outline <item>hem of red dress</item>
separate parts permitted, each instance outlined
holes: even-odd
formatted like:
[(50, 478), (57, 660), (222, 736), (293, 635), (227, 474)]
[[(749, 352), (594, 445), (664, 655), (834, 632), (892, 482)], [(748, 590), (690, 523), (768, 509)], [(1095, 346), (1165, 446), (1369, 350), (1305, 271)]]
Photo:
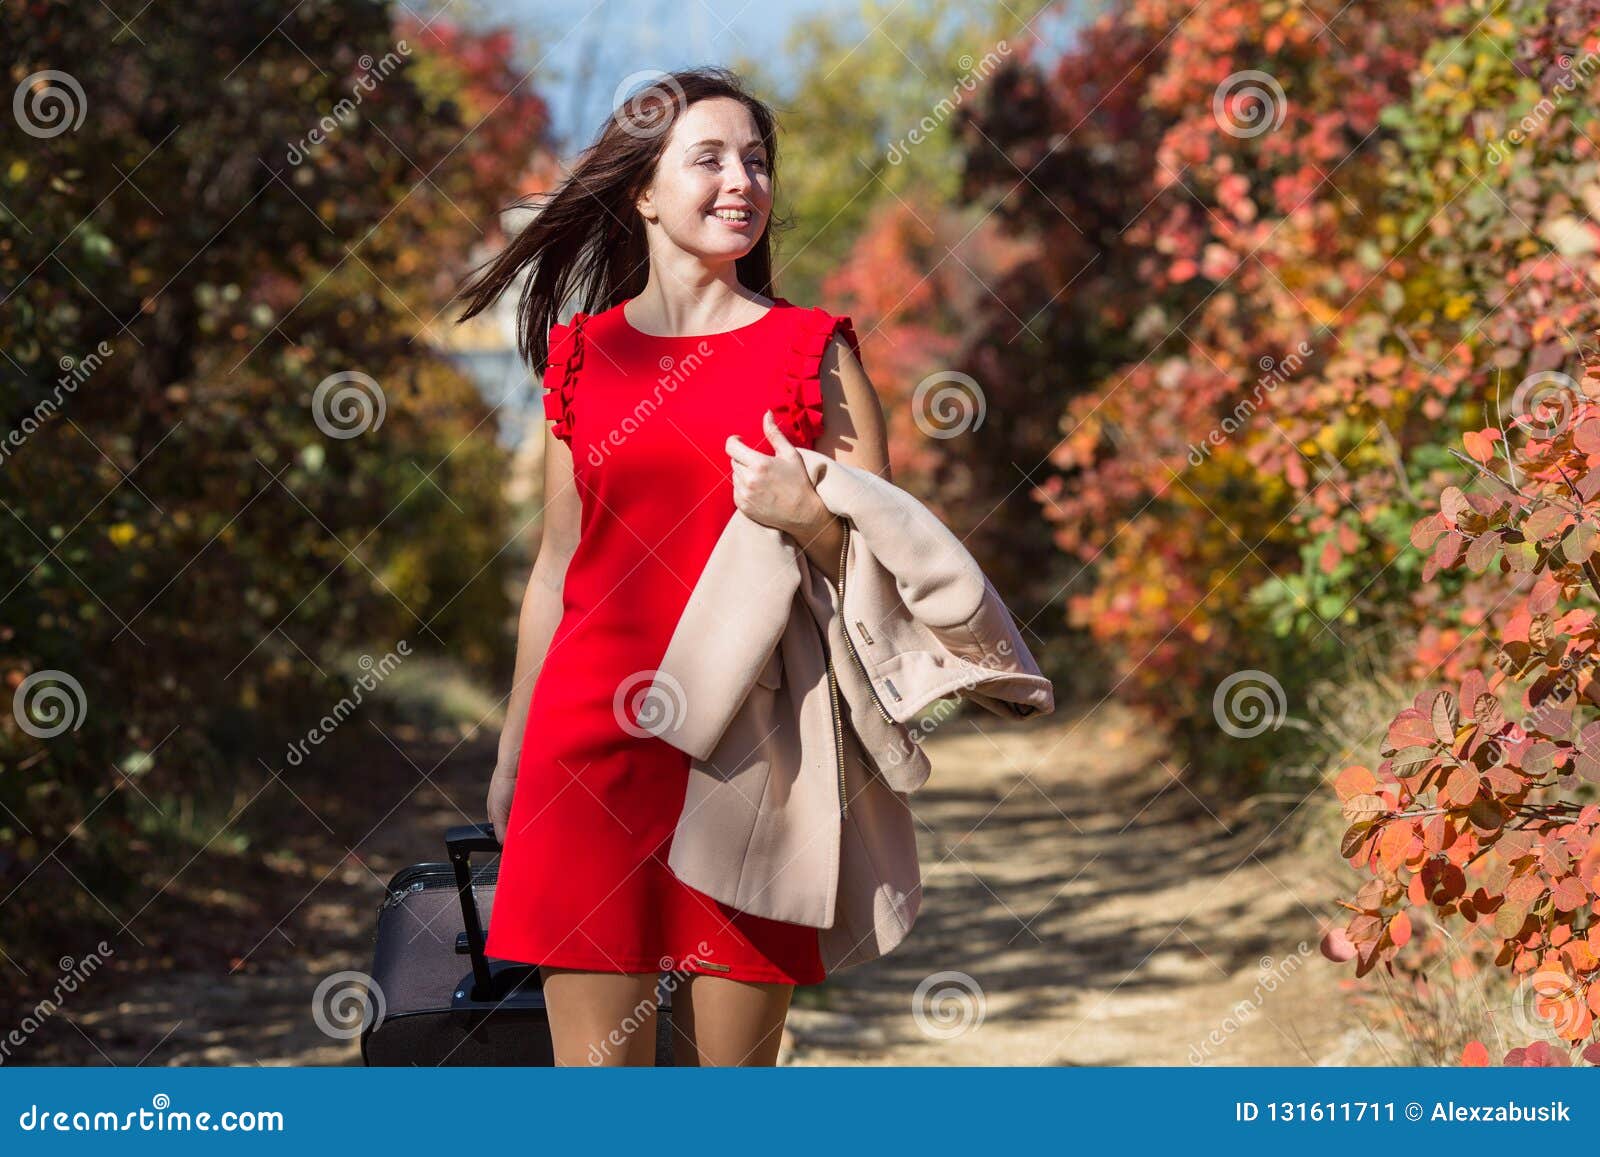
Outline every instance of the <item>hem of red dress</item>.
[(753, 982), (782, 983), (803, 986), (821, 983), (826, 977), (825, 973), (815, 979), (798, 978), (776, 969), (769, 970), (742, 968), (726, 970), (682, 964), (675, 968), (662, 968), (660, 955), (646, 959), (630, 958), (619, 960), (615, 956), (591, 957), (576, 953), (532, 953), (519, 949), (516, 955), (505, 955), (504, 951), (487, 953), (493, 958), (528, 964), (582, 969), (615, 973), (686, 972)]

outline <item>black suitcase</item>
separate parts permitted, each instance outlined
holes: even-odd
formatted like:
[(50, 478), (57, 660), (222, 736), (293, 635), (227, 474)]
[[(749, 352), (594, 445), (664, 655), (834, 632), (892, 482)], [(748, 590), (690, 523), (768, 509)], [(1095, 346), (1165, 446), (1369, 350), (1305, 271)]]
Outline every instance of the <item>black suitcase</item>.
[[(475, 869), (469, 863), (473, 853), (499, 853), (500, 846), (491, 823), (451, 827), (445, 836), (449, 863), (418, 863), (396, 872), (379, 907), (367, 1018), (361, 1034), (361, 1059), (368, 1066), (419, 1065), (504, 1065), (553, 1066), (553, 1048), (539, 972), (534, 965), (486, 958), (479, 901), (486, 921), (490, 917), (498, 871), (498, 856)], [(671, 987), (658, 979), (656, 1065), (672, 1066)]]

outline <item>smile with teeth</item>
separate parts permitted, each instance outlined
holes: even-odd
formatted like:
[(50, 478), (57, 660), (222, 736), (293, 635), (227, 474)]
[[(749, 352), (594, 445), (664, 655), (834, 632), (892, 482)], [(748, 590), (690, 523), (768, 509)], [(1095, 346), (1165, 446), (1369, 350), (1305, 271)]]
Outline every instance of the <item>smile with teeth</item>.
[(748, 210), (714, 209), (711, 214), (720, 220), (738, 223), (751, 221), (752, 213)]

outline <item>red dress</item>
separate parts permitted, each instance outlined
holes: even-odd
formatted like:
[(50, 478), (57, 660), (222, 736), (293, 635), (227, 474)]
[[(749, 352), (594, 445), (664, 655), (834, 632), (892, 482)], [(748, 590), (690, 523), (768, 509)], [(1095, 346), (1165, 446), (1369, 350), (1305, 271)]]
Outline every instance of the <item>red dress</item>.
[(533, 692), (487, 938), (489, 956), (530, 963), (618, 972), (687, 971), (754, 981), (813, 984), (824, 979), (817, 929), (743, 913), (690, 887), (671, 872), (666, 861), (691, 772), (688, 755), (637, 725), (635, 711), (709, 554), (735, 509), (726, 439), (736, 432), (748, 446), (770, 454), (761, 416), (769, 408), (792, 443), (813, 448), (823, 415), (818, 370), (828, 342), (836, 330), (858, 349), (850, 318), (779, 299), (759, 320), (712, 336), (647, 336), (624, 320), (622, 304), (551, 327), (551, 352), (544, 375), (546, 413), (572, 452), (581, 505), (581, 537), (565, 575), (562, 614)]

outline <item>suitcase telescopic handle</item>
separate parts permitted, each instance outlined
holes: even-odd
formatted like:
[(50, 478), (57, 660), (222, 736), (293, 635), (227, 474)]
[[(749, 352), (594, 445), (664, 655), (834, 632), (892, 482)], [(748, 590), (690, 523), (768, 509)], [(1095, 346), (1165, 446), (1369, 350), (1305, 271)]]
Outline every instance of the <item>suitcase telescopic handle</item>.
[(497, 852), (501, 848), (492, 823), (453, 826), (447, 831), (446, 842), (449, 858), (453, 868), (461, 905), (465, 930), (472, 963), (474, 986), (473, 1000), (487, 1000), (491, 998), (493, 986), (485, 948), (485, 937), (472, 888), (470, 860), (472, 852)]
[(446, 838), (447, 846), (451, 852), (459, 849), (465, 852), (497, 852), (501, 850), (501, 845), (495, 834), (493, 823), (454, 825), (447, 831)]

